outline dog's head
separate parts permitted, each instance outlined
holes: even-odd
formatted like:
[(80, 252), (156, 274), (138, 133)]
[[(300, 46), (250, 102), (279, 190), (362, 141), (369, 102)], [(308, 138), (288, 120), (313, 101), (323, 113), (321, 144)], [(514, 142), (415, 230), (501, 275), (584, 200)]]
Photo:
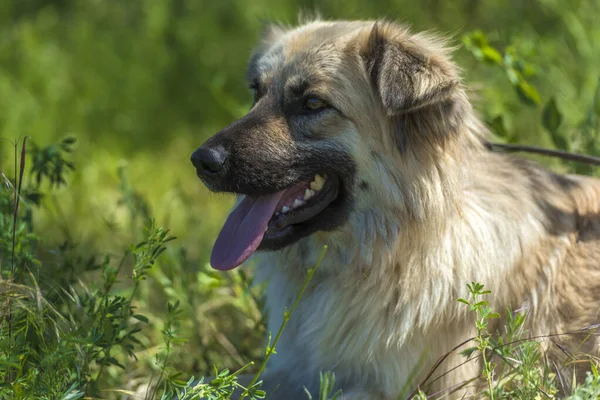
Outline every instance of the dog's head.
[(424, 35), (409, 33), (407, 29), (391, 23), (373, 22), (327, 22), (317, 21), (289, 30), (273, 25), (265, 31), (262, 44), (255, 52), (248, 67), (248, 82), (254, 94), (254, 103), (248, 114), (213, 136), (193, 153), (191, 159), (201, 180), (213, 191), (241, 194), (241, 200), (229, 216), (216, 242), (210, 262), (215, 268), (226, 270), (238, 266), (256, 250), (274, 250), (282, 248), (316, 232), (333, 232), (341, 230), (357, 213), (382, 206), (410, 212), (410, 202), (420, 201), (411, 183), (430, 173), (437, 158), (441, 157), (457, 131), (468, 103), (459, 84), (457, 71), (439, 42)]

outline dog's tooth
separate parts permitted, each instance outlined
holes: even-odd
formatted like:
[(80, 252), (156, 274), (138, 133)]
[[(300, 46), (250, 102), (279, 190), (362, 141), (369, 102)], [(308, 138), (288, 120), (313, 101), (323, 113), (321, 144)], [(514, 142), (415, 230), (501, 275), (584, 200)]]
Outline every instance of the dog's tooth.
[(289, 207), (285, 206), (283, 206), (281, 210), (281, 213), (287, 213), (290, 209)]
[(314, 191), (310, 189), (306, 189), (304, 195), (304, 200), (307, 200), (314, 196), (315, 192)]
[(292, 208), (296, 208), (301, 206), (304, 205), (304, 201), (297, 199), (295, 199), (294, 204), (293, 202)]
[(317, 191), (321, 190), (324, 184), (325, 180), (323, 177), (318, 174), (315, 177), (313, 182), (311, 182), (310, 186), (312, 190)]

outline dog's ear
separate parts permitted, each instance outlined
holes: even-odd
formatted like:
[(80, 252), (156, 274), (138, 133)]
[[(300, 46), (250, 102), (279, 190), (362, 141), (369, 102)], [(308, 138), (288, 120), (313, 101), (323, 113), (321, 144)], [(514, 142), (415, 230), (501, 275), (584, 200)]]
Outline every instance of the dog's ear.
[(452, 96), (459, 82), (458, 75), (455, 67), (446, 57), (446, 50), (438, 43), (422, 35), (411, 36), (408, 30), (394, 24), (383, 22), (377, 22), (371, 30), (362, 51), (362, 56), (366, 64), (367, 70), (371, 80), (376, 89), (387, 112), (391, 116), (412, 111), (433, 104), (445, 101)]

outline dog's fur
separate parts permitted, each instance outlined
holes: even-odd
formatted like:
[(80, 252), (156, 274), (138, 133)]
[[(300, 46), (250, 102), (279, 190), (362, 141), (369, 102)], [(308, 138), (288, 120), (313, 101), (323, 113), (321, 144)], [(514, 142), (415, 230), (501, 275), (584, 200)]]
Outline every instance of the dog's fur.
[[(329, 250), (285, 330), (263, 378), (271, 399), (305, 399), (304, 386), (315, 394), (319, 388), (319, 371), (333, 371), (346, 399), (396, 399), (403, 389), (407, 395), (419, 384), (435, 361), (457, 344), (474, 335), (474, 323), (467, 308), (456, 300), (468, 296), (466, 283), (481, 282), (494, 293), (490, 301), (495, 310), (526, 309), (529, 335), (568, 332), (600, 322), (600, 182), (590, 177), (557, 175), (521, 158), (486, 151), (487, 131), (475, 114), (444, 42), (430, 34), (414, 33), (392, 22), (310, 21), (297, 28), (269, 26), (251, 60), (248, 73), (257, 90), (257, 103), (244, 119), (227, 128), (228, 145), (235, 147), (231, 182), (221, 184), (221, 189), (240, 193), (279, 190), (320, 167), (338, 176), (342, 182), (345, 208), (334, 223), (315, 232), (302, 234), (293, 244), (255, 254), (258, 281), (267, 281), (268, 330), (276, 332), (303, 283), (307, 269), (314, 265), (325, 244)], [(336, 109), (332, 112), (300, 118), (290, 111), (290, 85), (304, 82)], [(426, 389), (430, 394), (477, 376), (480, 367), (475, 360), (447, 374)], [(582, 334), (554, 338), (570, 351), (599, 355), (600, 341), (593, 335), (582, 344)], [(543, 341), (552, 360), (561, 366), (567, 357), (551, 341)], [(464, 361), (464, 357), (453, 353), (436, 372), (436, 377)], [(469, 386), (453, 395), (476, 394)]]

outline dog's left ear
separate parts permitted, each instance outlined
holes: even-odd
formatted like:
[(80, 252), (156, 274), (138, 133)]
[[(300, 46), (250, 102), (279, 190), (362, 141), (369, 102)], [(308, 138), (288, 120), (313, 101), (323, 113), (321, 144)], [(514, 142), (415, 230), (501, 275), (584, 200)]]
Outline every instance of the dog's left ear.
[[(366, 64), (369, 75), (389, 115), (391, 116), (416, 110), (426, 106), (448, 100), (454, 93), (459, 83), (458, 74), (453, 64), (446, 59), (443, 47), (424, 37), (411, 36), (408, 31), (394, 24), (377, 22), (372, 29), (362, 52), (362, 56)], [(440, 51), (435, 51), (438, 46)]]

